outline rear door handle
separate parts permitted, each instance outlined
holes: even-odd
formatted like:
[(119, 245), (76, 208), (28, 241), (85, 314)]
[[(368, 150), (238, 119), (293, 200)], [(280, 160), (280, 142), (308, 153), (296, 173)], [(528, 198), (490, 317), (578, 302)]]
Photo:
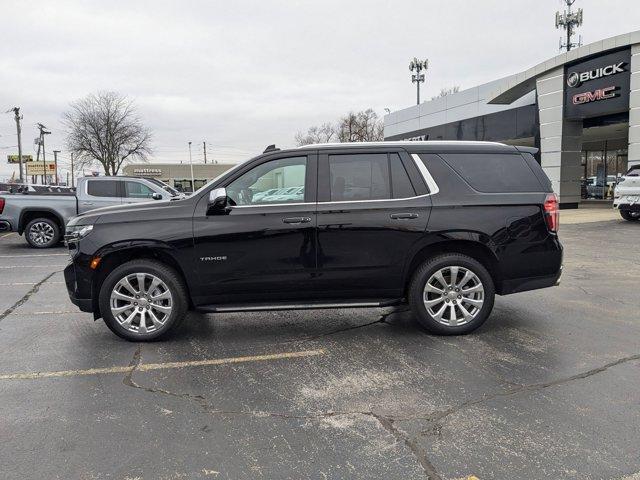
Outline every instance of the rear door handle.
[(93, 202), (89, 202), (85, 201), (81, 203), (84, 205), (93, 205)]
[(299, 224), (312, 222), (310, 217), (286, 217), (288, 218), (283, 218), (283, 223), (290, 224)]
[(419, 217), (419, 214), (415, 213), (392, 213), (394, 214), (390, 214), (390, 218), (393, 219), (414, 219)]

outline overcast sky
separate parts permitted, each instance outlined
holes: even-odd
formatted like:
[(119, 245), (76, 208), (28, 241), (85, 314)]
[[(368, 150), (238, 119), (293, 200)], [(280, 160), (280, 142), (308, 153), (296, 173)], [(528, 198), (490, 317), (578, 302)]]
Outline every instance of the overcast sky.
[[(114, 90), (133, 98), (145, 123), (153, 130), (153, 161), (177, 161), (188, 158), (187, 141), (194, 141), (194, 161), (202, 162), (202, 140), (211, 144), (209, 158), (235, 163), (262, 151), (268, 143), (292, 147), (295, 133), (311, 125), (334, 120), (347, 111), (373, 108), (382, 116), (385, 107), (396, 110), (413, 104), (416, 90), (409, 80), (408, 62), (414, 56), (430, 58), (424, 99), (436, 94), (441, 88), (457, 84), (464, 89), (520, 71), (557, 54), (559, 33), (554, 26), (554, 13), (563, 6), (559, 0), (482, 1), (442, 0), (403, 0), (227, 1), (5, 1), (1, 3), (2, 33), (0, 45), (0, 110), (20, 105), (23, 115), (23, 153), (32, 153), (37, 121), (53, 130), (47, 138), (47, 151), (61, 149), (63, 165), (68, 160), (60, 118), (70, 102), (96, 90)], [(579, 29), (585, 43), (640, 29), (640, 2), (636, 0), (578, 0), (574, 6), (584, 8), (584, 25)], [(17, 153), (13, 115), (0, 115), (0, 179), (11, 174), (13, 167), (6, 164), (6, 153)]]

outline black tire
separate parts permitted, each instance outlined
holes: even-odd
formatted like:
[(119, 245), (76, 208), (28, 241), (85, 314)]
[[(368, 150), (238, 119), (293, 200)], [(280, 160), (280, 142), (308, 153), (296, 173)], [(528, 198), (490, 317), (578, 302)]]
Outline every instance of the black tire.
[[(442, 335), (457, 335), (469, 333), (481, 326), (487, 319), (492, 310), (495, 297), (495, 289), (493, 279), (485, 267), (478, 261), (466, 255), (455, 253), (437, 255), (427, 260), (418, 267), (413, 276), (409, 287), (408, 298), (409, 304), (419, 324), (431, 333)], [(440, 287), (454, 297), (446, 303), (447, 308), (454, 304), (454, 315), (464, 315), (460, 305), (469, 313), (472, 313), (472, 318), (468, 320), (464, 318), (459, 324), (452, 325), (443, 323), (437, 319), (429, 312), (424, 300), (426, 283), (439, 271), (449, 267), (461, 267), (473, 273), (482, 285), (483, 293), (467, 294), (472, 301), (479, 302), (476, 298), (482, 296), (482, 305), (478, 308), (458, 299), (464, 298), (462, 292), (454, 293), (455, 287), (450, 291), (445, 287)], [(447, 295), (442, 296), (437, 293), (429, 293), (430, 298), (447, 298), (444, 302), (448, 300)], [(446, 304), (442, 303), (433, 306), (439, 308)], [(444, 279), (450, 282), (452, 274), (448, 278)], [(462, 279), (460, 277), (457, 282), (461, 283)], [(470, 284), (466, 282), (463, 286)]]
[(28, 222), (25, 228), (24, 235), (26, 240), (31, 247), (36, 248), (50, 248), (57, 245), (60, 240), (60, 228), (56, 221), (44, 217), (34, 219)]
[(633, 212), (625, 210), (619, 210), (620, 214), (622, 218), (628, 221), (636, 221), (640, 220), (640, 212)]
[[(102, 284), (99, 295), (100, 310), (106, 324), (113, 333), (129, 341), (144, 342), (159, 339), (179, 327), (186, 315), (188, 307), (188, 297), (186, 288), (180, 275), (172, 268), (158, 261), (142, 259), (130, 261), (118, 267), (109, 274)], [(118, 282), (130, 275), (142, 273), (150, 281), (151, 276), (156, 277), (163, 282), (162, 288), (166, 287), (170, 294), (171, 310), (164, 319), (160, 327), (156, 327), (155, 322), (152, 321), (154, 330), (146, 332), (135, 331), (135, 320), (138, 320), (138, 330), (140, 326), (140, 312), (129, 329), (122, 325), (111, 310), (111, 295)], [(128, 316), (134, 310), (127, 310), (122, 314)], [(146, 309), (147, 311), (155, 307), (149, 305)], [(137, 282), (133, 289), (139, 289)], [(146, 317), (147, 313), (145, 311), (145, 326), (147, 322)]]

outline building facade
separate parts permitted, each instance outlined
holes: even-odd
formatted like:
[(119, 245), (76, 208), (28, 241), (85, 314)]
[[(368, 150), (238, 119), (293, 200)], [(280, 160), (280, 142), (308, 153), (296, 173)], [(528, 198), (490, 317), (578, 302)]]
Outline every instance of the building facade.
[(482, 140), (537, 147), (539, 161), (552, 182), (554, 190), (559, 196), (562, 208), (574, 208), (586, 197), (606, 198), (610, 193), (616, 174), (625, 172), (629, 166), (640, 163), (640, 30), (589, 44), (556, 56), (523, 72), (388, 114), (384, 118), (384, 135), (386, 140)]
[(193, 164), (193, 173), (194, 185), (192, 185), (191, 164), (171, 163), (147, 163), (143, 164), (130, 164), (125, 166), (123, 170), (123, 175), (154, 178), (164, 182), (182, 192), (191, 192), (200, 188), (213, 179), (236, 165), (232, 164), (223, 164), (219, 163), (209, 164)]

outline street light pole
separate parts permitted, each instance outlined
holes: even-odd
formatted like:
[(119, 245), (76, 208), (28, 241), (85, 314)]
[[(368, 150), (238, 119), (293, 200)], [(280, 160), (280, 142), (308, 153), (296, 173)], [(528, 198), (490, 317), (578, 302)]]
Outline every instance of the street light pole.
[(19, 112), (20, 112), (20, 107), (14, 107), (13, 109), (17, 132), (18, 151), (19, 169), (19, 175), (20, 183), (22, 184), (24, 183), (23, 172), (22, 151), (21, 136), (21, 128), (20, 121), (22, 117)]
[(55, 177), (55, 181), (56, 187), (58, 184), (58, 171), (57, 154), (61, 152), (59, 150), (55, 150), (53, 151), (54, 155), (54, 164), (55, 172), (54, 170)]
[(410, 71), (416, 73), (411, 75), (412, 83), (416, 83), (417, 91), (417, 104), (420, 105), (420, 83), (425, 83), (425, 74), (421, 73), (424, 69), (425, 73), (428, 68), (428, 59), (422, 60), (418, 60), (416, 56), (410, 63), (409, 66)]
[(192, 148), (191, 150), (192, 142), (190, 141), (188, 142), (189, 148), (189, 153), (190, 167), (191, 177), (192, 193), (195, 192), (195, 185), (193, 169), (192, 156)]

